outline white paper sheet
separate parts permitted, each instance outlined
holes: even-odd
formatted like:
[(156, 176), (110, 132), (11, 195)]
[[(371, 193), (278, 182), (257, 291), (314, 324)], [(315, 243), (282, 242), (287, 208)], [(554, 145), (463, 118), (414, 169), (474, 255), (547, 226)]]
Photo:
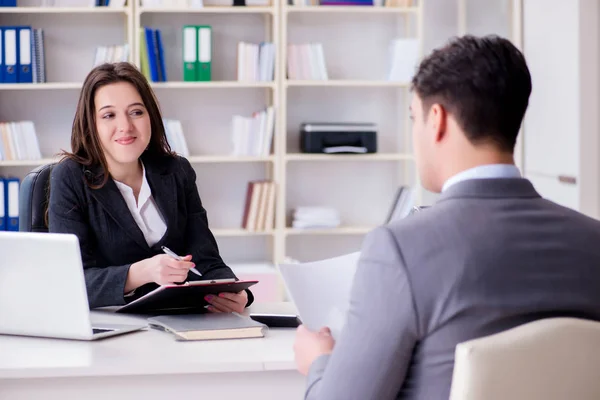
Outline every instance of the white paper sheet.
[(316, 331), (325, 326), (330, 328), (334, 338), (338, 338), (345, 322), (350, 300), (350, 294), (360, 252), (356, 252), (341, 256), (309, 263), (291, 264), (280, 264), (279, 269), (282, 275), (288, 294), (295, 305), (302, 322), (310, 329)]

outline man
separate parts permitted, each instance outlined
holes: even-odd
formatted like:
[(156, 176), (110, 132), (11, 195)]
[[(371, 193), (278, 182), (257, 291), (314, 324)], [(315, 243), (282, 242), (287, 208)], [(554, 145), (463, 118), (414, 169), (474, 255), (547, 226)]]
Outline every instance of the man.
[(528, 180), (522, 178), (513, 161), (513, 151), (531, 91), (531, 78), (523, 55), (508, 41), (502, 38), (465, 36), (451, 42), (422, 61), (412, 81), (414, 96), (411, 107), (414, 145), (417, 166), (423, 186), (429, 190), (442, 193), (435, 205), (421, 212), (373, 231), (366, 238), (355, 277), (347, 323), (336, 344), (327, 330), (312, 333), (302, 326), (298, 329), (295, 347), (297, 365), (301, 373), (308, 374), (306, 399), (351, 400), (421, 399), (426, 400), (449, 399), (455, 347), (460, 342), (496, 333), (533, 320), (555, 316), (572, 316), (600, 320), (600, 222), (541, 198)]

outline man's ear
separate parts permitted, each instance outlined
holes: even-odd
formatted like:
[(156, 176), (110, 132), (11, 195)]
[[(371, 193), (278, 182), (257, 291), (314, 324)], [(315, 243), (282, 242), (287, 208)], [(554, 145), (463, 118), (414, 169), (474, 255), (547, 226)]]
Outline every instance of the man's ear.
[(435, 142), (440, 142), (444, 137), (446, 133), (447, 123), (447, 112), (444, 107), (440, 104), (434, 103), (430, 108), (428, 117), (429, 123), (434, 135)]

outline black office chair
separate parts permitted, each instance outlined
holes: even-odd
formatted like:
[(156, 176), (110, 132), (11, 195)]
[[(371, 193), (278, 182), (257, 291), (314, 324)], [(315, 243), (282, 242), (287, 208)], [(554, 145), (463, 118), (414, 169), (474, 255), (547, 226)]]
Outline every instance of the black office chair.
[(48, 206), (50, 185), (49, 184), (51, 171), (55, 164), (51, 163), (37, 167), (26, 175), (23, 179), (21, 183), (19, 198), (19, 231), (32, 232), (48, 232), (48, 227), (46, 223), (46, 211)]

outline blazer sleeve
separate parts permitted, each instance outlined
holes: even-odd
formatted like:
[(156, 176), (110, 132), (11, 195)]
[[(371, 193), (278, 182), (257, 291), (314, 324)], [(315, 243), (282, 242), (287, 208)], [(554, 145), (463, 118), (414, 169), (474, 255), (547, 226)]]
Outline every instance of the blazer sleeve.
[(386, 227), (381, 227), (367, 235), (353, 284), (350, 307), (346, 324), (330, 356), (320, 356), (310, 367), (307, 382), (306, 400), (326, 399), (331, 400), (371, 399), (386, 400), (396, 399), (403, 384), (413, 351), (418, 339), (416, 312), (409, 280), (400, 250), (391, 232)]
[(83, 179), (75, 176), (69, 166), (58, 164), (52, 171), (50, 183), (50, 195), (48, 211), (49, 232), (58, 233), (68, 233), (76, 235), (79, 240), (87, 292), (90, 308), (109, 306), (122, 305), (126, 303), (124, 296), (124, 289), (130, 265), (110, 266), (98, 265), (98, 261), (96, 256), (94, 235), (87, 220), (88, 212), (82, 189), (84, 184)]
[[(187, 275), (189, 280), (237, 278), (231, 268), (227, 266), (221, 258), (216, 240), (209, 228), (208, 224), (207, 213), (202, 204), (196, 183), (196, 173), (187, 159), (181, 158), (186, 178), (185, 181), (185, 190), (186, 204), (188, 212), (185, 236), (186, 240), (186, 254), (191, 254), (197, 270), (204, 276), (200, 277), (191, 272)], [(254, 297), (250, 290), (246, 290), (248, 297), (248, 301), (246, 307), (253, 303)]]

